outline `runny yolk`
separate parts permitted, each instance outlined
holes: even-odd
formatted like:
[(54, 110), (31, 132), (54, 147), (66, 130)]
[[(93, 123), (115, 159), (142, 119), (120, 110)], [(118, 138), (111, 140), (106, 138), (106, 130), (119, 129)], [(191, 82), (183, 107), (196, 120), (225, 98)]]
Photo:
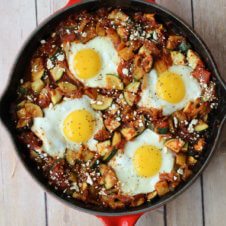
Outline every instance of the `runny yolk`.
[(150, 177), (156, 175), (159, 171), (161, 167), (162, 161), (162, 157), (160, 149), (154, 146), (150, 145), (142, 145), (144, 146), (140, 146), (135, 152), (133, 159), (133, 164), (136, 171), (139, 176), (146, 177)]
[(101, 59), (99, 55), (95, 50), (88, 48), (87, 49), (83, 49), (77, 52), (77, 53), (74, 57), (74, 69), (76, 73), (77, 76), (82, 79), (89, 79), (94, 77), (97, 75), (101, 68)]
[(156, 85), (156, 92), (159, 97), (160, 98), (172, 104), (174, 104), (178, 103), (183, 100), (183, 99), (185, 95), (185, 86), (183, 81), (180, 75), (177, 74), (169, 71), (163, 72), (165, 73), (160, 74)]
[(69, 140), (73, 142), (80, 143), (87, 142), (91, 137), (93, 133), (94, 125), (94, 119), (92, 115), (88, 111), (84, 110), (77, 110), (68, 114), (63, 123), (63, 132), (65, 137)]

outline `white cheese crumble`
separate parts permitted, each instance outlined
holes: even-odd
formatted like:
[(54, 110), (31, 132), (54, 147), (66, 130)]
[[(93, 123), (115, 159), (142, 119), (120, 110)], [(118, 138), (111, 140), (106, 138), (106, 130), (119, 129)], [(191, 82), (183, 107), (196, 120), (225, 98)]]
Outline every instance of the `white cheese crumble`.
[(178, 124), (178, 120), (175, 116), (174, 118), (173, 116), (174, 125), (177, 129)]
[(40, 42), (41, 44), (45, 44), (47, 42), (45, 40), (41, 40)]
[(71, 190), (75, 190), (77, 193), (79, 190), (79, 188), (76, 182), (73, 182), (71, 187), (70, 188)]
[(52, 69), (54, 66), (51, 60), (49, 58), (47, 61), (47, 69)]
[(193, 119), (190, 123), (188, 127), (188, 131), (189, 133), (193, 133), (194, 131), (194, 127), (198, 122), (198, 120), (197, 119)]
[(182, 168), (179, 168), (177, 171), (178, 174), (183, 175), (183, 171), (184, 172)]
[(122, 71), (122, 72), (124, 75), (128, 75), (129, 74), (129, 70), (127, 68), (123, 68)]
[(93, 182), (89, 174), (87, 172), (86, 174), (87, 178), (86, 182), (91, 185), (93, 185)]
[(59, 61), (63, 61), (65, 58), (64, 54), (60, 54), (58, 55), (57, 56), (57, 60)]

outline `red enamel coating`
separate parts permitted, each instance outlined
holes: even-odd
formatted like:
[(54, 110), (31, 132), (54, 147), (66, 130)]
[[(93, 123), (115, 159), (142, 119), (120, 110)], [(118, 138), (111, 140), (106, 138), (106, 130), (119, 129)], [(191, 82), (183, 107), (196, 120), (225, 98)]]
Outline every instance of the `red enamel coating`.
[(144, 213), (140, 213), (138, 214), (126, 216), (96, 216), (99, 218), (104, 222), (105, 226), (134, 226), (137, 221), (141, 216)]
[[(134, 226), (138, 220), (143, 214), (144, 213), (141, 213), (132, 215), (125, 216), (96, 216), (104, 222), (105, 226)], [(66, 6), (64, 7), (69, 7), (75, 4), (82, 2), (82, 0), (69, 0)], [(155, 3), (155, 0), (147, 0), (145, 1)]]
[[(83, 0), (69, 0), (66, 6), (64, 7), (69, 7), (73, 5), (81, 2)], [(148, 2), (153, 2), (154, 4), (155, 0), (145, 0)]]
[(64, 7), (69, 7), (73, 5), (81, 2), (81, 0), (69, 0), (66, 6)]

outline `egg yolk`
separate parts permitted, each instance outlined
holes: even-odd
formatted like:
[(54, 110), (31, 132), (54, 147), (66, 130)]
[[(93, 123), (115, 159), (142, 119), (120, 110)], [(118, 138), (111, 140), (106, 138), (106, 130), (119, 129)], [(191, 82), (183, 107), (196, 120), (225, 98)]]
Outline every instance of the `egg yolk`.
[(162, 156), (160, 151), (161, 150), (156, 147), (151, 145), (143, 145), (137, 149), (133, 158), (133, 164), (136, 171), (139, 176), (146, 177), (150, 177), (155, 175), (159, 172), (162, 162)]
[(166, 71), (159, 76), (156, 87), (156, 92), (159, 97), (160, 98), (172, 104), (178, 103), (183, 100), (183, 99), (185, 95), (185, 86), (183, 81), (180, 75), (177, 74), (169, 71)]
[(74, 58), (74, 69), (76, 73), (77, 76), (82, 79), (89, 79), (96, 76), (100, 70), (101, 68), (101, 59), (99, 55), (95, 50), (89, 48), (87, 49), (83, 49), (77, 52), (77, 53)]
[(73, 142), (80, 143), (87, 142), (91, 137), (93, 133), (94, 126), (94, 122), (95, 122), (93, 117), (88, 111), (84, 110), (78, 110), (71, 112), (65, 119), (63, 123), (63, 128), (64, 136), (69, 140)]

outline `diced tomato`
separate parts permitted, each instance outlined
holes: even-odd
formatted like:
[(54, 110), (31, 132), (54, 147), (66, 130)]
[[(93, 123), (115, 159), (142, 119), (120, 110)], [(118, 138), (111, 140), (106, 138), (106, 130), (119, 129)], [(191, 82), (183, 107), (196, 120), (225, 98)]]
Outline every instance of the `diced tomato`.
[(201, 67), (199, 67), (195, 69), (192, 73), (193, 77), (194, 77), (198, 80), (203, 83), (208, 84), (210, 80), (211, 73), (205, 69)]
[(75, 40), (76, 38), (76, 37), (75, 33), (72, 33), (68, 34), (64, 34), (61, 38), (63, 43), (64, 42), (71, 42)]

